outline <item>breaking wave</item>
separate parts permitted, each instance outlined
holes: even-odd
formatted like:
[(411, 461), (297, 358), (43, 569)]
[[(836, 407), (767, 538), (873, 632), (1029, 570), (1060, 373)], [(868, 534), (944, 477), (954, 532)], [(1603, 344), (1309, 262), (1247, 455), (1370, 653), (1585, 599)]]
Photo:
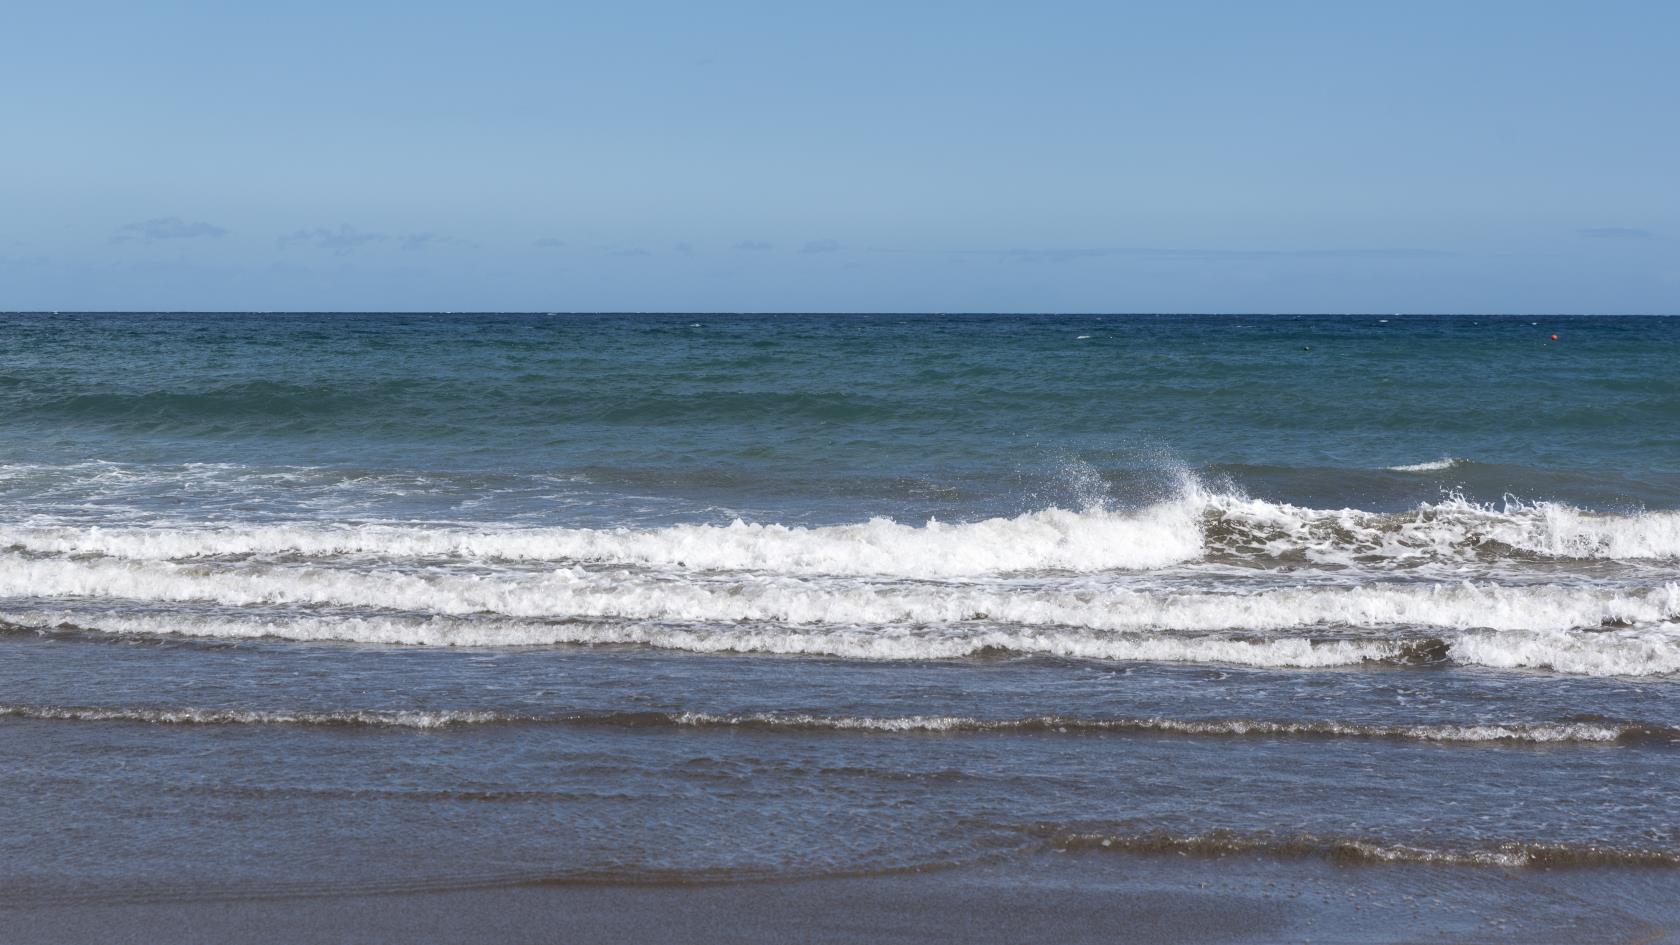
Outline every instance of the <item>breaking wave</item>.
[(1440, 459), (1412, 464), (1398, 465), (1386, 467), (1389, 471), (1406, 472), (1428, 472), (1445, 470), (1462, 465), (1468, 461), (1451, 457), (1444, 457)]
[(1227, 630), (1270, 631), (1315, 627), (1370, 629), (1388, 627), (1562, 632), (1661, 625), (1680, 617), (1680, 581), (1644, 588), (1552, 584), (1528, 585), (1458, 582), (1274, 587), (1256, 590), (1155, 589), (1096, 582), (1000, 582), (966, 583), (849, 580), (767, 575), (684, 576), (564, 568), (539, 572), (474, 573), (277, 566), (237, 567), (109, 560), (11, 559), (0, 572), (0, 598), (111, 598), (135, 601), (195, 601), (234, 606), (282, 604), (372, 608), (446, 615), (490, 614), (518, 618), (612, 618), (667, 621), (760, 622), (796, 625), (926, 626), (948, 624), (1006, 624), (1053, 636), (1061, 629), (1202, 632)]
[(1265, 562), (1291, 558), (1334, 564), (1482, 560), (1508, 558), (1671, 560), (1680, 558), (1680, 512), (1657, 511), (1623, 515), (1592, 512), (1551, 502), (1480, 504), (1453, 497), (1400, 513), (1308, 508), (1209, 491), (1188, 481), (1177, 498), (1132, 511), (1049, 509), (974, 522), (907, 525), (879, 517), (859, 524), (811, 527), (774, 524), (678, 525), (659, 528), (480, 528), (403, 524), (292, 524), (145, 528), (49, 525), (0, 527), (0, 547), (31, 554), (94, 555), (140, 560), (267, 556), (368, 556), (387, 559), (452, 559), (636, 566), (693, 570), (938, 578), (1052, 571), (1079, 572), (1156, 569), (1209, 557)]
[[(1648, 675), (1680, 672), (1680, 588), (1671, 564), (1680, 558), (1680, 511), (1614, 515), (1543, 502), (1482, 505), (1454, 497), (1399, 513), (1304, 508), (1210, 490), (1186, 476), (1176, 498), (1139, 509), (1042, 510), (1010, 518), (910, 526), (885, 519), (823, 527), (748, 524), (593, 529), (394, 524), (305, 524), (100, 527), (42, 524), (0, 526), (0, 591), (13, 623), (41, 628), (58, 619), (108, 632), (424, 645), (509, 646), (628, 644), (694, 651), (825, 655), (861, 659), (928, 660), (1011, 653), (1085, 659), (1205, 662), (1307, 668), (1386, 662), (1440, 662), (1594, 675)], [(1521, 566), (1545, 560), (1628, 562), (1611, 582)], [(87, 614), (89, 602), (141, 604), (140, 612)], [(50, 601), (67, 602), (62, 619), (42, 612)], [(159, 616), (155, 605), (180, 603), (182, 612)]]
[(967, 623), (951, 625), (795, 625), (748, 621), (710, 623), (598, 619), (535, 621), (476, 616), (448, 617), (351, 616), (285, 617), (90, 613), (62, 611), (0, 611), (0, 619), (25, 632), (74, 630), (134, 637), (191, 637), (224, 640), (282, 639), (291, 641), (458, 647), (603, 646), (630, 645), (689, 652), (821, 656), (871, 660), (922, 661), (1015, 655), (1094, 660), (1225, 664), (1267, 668), (1315, 669), (1370, 664), (1417, 665), (1452, 663), (1507, 669), (1537, 669), (1589, 676), (1644, 676), (1680, 673), (1680, 631), (1655, 634), (1629, 630), (1594, 632), (1472, 631), (1437, 637), (1335, 637), (1109, 632), (1064, 626), (1030, 627)]
[(1468, 561), (1510, 558), (1641, 560), (1670, 560), (1680, 557), (1680, 512), (1664, 511), (1624, 515), (1590, 512), (1559, 503), (1508, 501), (1499, 506), (1473, 503), (1456, 496), (1400, 513), (1376, 513), (1356, 509), (1320, 510), (1231, 496), (1210, 499), (1211, 514), (1204, 519), (1204, 532), (1210, 551), (1249, 557), (1276, 558), (1298, 556), (1314, 562), (1352, 564), (1376, 561)]
[(1193, 559), (1203, 552), (1195, 505), (1189, 503), (1167, 503), (1132, 512), (1046, 510), (958, 525), (931, 521), (917, 528), (879, 517), (860, 524), (816, 527), (771, 524), (681, 525), (649, 529), (550, 528), (477, 530), (443, 527), (388, 525), (288, 525), (154, 529), (81, 527), (0, 528), (0, 547), (47, 554), (94, 554), (141, 560), (263, 555), (296, 555), (314, 559), (347, 555), (635, 565), (677, 568), (814, 574), (949, 577), (1043, 570), (1084, 571), (1151, 569)]

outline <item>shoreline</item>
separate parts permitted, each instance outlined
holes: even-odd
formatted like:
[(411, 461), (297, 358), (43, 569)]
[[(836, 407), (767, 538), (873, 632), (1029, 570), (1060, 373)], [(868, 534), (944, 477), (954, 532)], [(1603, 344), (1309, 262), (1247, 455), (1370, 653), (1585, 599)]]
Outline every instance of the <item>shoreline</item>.
[(1414, 865), (1352, 866), (1240, 856), (1217, 858), (1096, 854), (1038, 854), (970, 866), (872, 876), (699, 883), (538, 882), (520, 885), (320, 894), (202, 900), (27, 902), (0, 895), (0, 915), (9, 945), (65, 945), (98, 942), (252, 943), (437, 943), (457, 941), (647, 943), (708, 941), (752, 943), (947, 942), (1216, 942), (1240, 945), (1305, 942), (1400, 942), (1647, 943), (1680, 942), (1680, 905), (1663, 892), (1673, 884), (1668, 871), (1643, 869), (1506, 870)]

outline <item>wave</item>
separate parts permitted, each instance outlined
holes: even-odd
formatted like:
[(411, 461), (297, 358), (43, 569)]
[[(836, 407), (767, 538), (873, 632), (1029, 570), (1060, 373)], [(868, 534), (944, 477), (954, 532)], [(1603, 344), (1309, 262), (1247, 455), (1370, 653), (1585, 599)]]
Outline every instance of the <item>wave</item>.
[(1249, 719), (1089, 718), (1052, 715), (1010, 719), (990, 719), (955, 716), (849, 717), (762, 713), (735, 715), (685, 713), (671, 717), (672, 724), (687, 726), (803, 731), (894, 733), (932, 733), (1071, 734), (1096, 733), (1151, 734), (1194, 737), (1245, 738), (1370, 739), (1460, 743), (1603, 743), (1680, 740), (1680, 729), (1633, 723), (1554, 722), (1382, 725), (1320, 721), (1284, 721)]
[(430, 711), (394, 711), (360, 710), (299, 712), (181, 707), (175, 708), (0, 705), (0, 718), (36, 720), (95, 722), (127, 722), (167, 725), (270, 725), (316, 727), (387, 727), (433, 729), (457, 726), (514, 722), (528, 719), (491, 712), (446, 710)]
[(1644, 847), (1509, 841), (1477, 847), (1429, 847), (1364, 838), (1306, 834), (1271, 834), (1216, 830), (1198, 834), (1176, 834), (1165, 831), (1111, 834), (1040, 827), (1033, 831), (1046, 837), (1053, 848), (1065, 851), (1106, 851), (1139, 854), (1215, 857), (1254, 856), (1291, 859), (1318, 858), (1341, 864), (1418, 864), (1505, 868), (1680, 867), (1680, 850)]
[(965, 583), (848, 580), (771, 575), (677, 576), (564, 568), (533, 573), (474, 573), (277, 566), (225, 567), (163, 562), (10, 558), (0, 570), (0, 597), (120, 599), (134, 601), (198, 601), (226, 605), (321, 605), (460, 615), (488, 614), (519, 618), (614, 618), (638, 620), (864, 626), (875, 636), (887, 637), (889, 628), (956, 624), (1011, 625), (1047, 635), (1063, 629), (1133, 632), (1274, 631), (1313, 627), (1370, 629), (1390, 627), (1561, 632), (1661, 626), (1680, 618), (1680, 581), (1637, 590), (1606, 586), (1451, 583), (1373, 583), (1362, 586), (1303, 586), (1231, 591), (1158, 590), (1100, 583), (1032, 581)]
[(1440, 459), (1412, 464), (1398, 465), (1386, 467), (1389, 471), (1406, 472), (1428, 472), (1445, 470), (1463, 465), (1469, 461), (1450, 457), (1445, 457)]
[(1326, 721), (1284, 721), (1249, 719), (1091, 718), (1054, 715), (996, 719), (955, 716), (829, 716), (798, 713), (602, 712), (549, 715), (485, 710), (365, 710), (297, 711), (184, 707), (19, 705), (0, 704), (0, 718), (55, 721), (120, 722), (167, 725), (256, 725), (433, 729), (518, 724), (644, 728), (740, 729), (777, 732), (821, 732), (875, 734), (1078, 734), (1107, 733), (1222, 738), (1370, 739), (1473, 744), (1601, 744), (1680, 741), (1680, 728), (1653, 724), (1581, 721), (1541, 722), (1496, 722), (1384, 725)]
[(1590, 512), (1560, 503), (1507, 501), (1501, 505), (1479, 504), (1454, 496), (1401, 513), (1378, 513), (1356, 509), (1320, 510), (1224, 494), (1207, 500), (1211, 513), (1203, 521), (1204, 538), (1212, 550), (1234, 555), (1275, 559), (1298, 556), (1310, 561), (1348, 565), (1374, 561), (1462, 561), (1531, 558), (1566, 560), (1672, 560), (1680, 557), (1680, 511), (1658, 511), (1624, 515)]
[(84, 631), (130, 637), (317, 642), (459, 647), (638, 646), (697, 653), (775, 654), (872, 660), (923, 661), (1006, 656), (1044, 656), (1083, 660), (1207, 663), (1286, 669), (1313, 669), (1380, 664), (1403, 665), (1457, 664), (1506, 669), (1535, 669), (1590, 676), (1644, 676), (1680, 673), (1680, 633), (1624, 630), (1596, 632), (1472, 631), (1437, 637), (1338, 638), (1100, 631), (1063, 626), (1034, 627), (963, 623), (952, 625), (794, 625), (749, 621), (698, 623), (611, 619), (519, 620), (478, 615), (414, 617), (396, 616), (225, 617), (192, 613), (142, 614), (35, 611), (0, 612), (0, 620), (25, 632)]
[(764, 571), (801, 574), (884, 575), (951, 577), (1042, 570), (1091, 571), (1151, 569), (1195, 559), (1204, 551), (1194, 505), (1168, 502), (1133, 514), (1048, 510), (958, 525), (931, 521), (918, 528), (878, 517), (862, 524), (816, 527), (736, 522), (725, 526), (681, 525), (650, 529), (555, 528), (476, 530), (441, 527), (378, 525), (346, 526), (294, 525), (187, 528), (0, 527), (0, 547), (47, 554), (94, 554), (142, 560), (264, 555), (295, 555), (317, 558), (345, 555), (622, 564), (709, 570)]
[(1549, 502), (1484, 505), (1453, 497), (1400, 513), (1307, 508), (1207, 490), (1192, 482), (1176, 498), (1132, 511), (1049, 509), (974, 522), (907, 525), (879, 517), (859, 524), (806, 527), (736, 521), (727, 525), (678, 525), (659, 528), (477, 528), (407, 524), (294, 524), (172, 527), (0, 526), (0, 547), (37, 555), (95, 555), (138, 560), (271, 556), (443, 559), (635, 566), (689, 570), (941, 578), (988, 576), (1049, 571), (1082, 573), (1157, 569), (1211, 558), (1263, 565), (1291, 559), (1341, 566), (1520, 559), (1662, 561), (1680, 560), (1680, 511), (1603, 514)]
[(1082, 659), (1214, 663), (1283, 668), (1318, 668), (1357, 665), (1371, 661), (1409, 663), (1427, 660), (1442, 650), (1440, 640), (1381, 640), (1249, 639), (1090, 634), (1068, 629), (883, 626), (795, 626), (758, 622), (688, 623), (586, 619), (524, 621), (476, 617), (378, 617), (224, 618), (193, 614), (151, 615), (13, 611), (0, 613), (0, 622), (30, 632), (82, 631), (140, 637), (193, 637), (220, 640), (278, 640), (418, 646), (482, 647), (585, 646), (639, 646), (687, 652), (820, 656), (870, 660), (922, 661), (1017, 655), (1040, 655)]

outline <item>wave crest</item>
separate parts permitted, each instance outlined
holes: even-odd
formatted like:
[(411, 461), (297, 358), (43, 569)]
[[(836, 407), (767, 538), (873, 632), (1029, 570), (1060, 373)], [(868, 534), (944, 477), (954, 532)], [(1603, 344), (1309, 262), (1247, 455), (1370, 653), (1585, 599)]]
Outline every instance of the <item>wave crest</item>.
[(1467, 460), (1451, 457), (1444, 457), (1436, 460), (1386, 467), (1389, 471), (1406, 472), (1428, 472), (1445, 470), (1466, 464)]
[(650, 529), (551, 528), (476, 530), (446, 527), (390, 525), (287, 525), (173, 528), (26, 527), (0, 528), (0, 546), (33, 553), (80, 555), (93, 554), (139, 560), (174, 560), (215, 557), (294, 555), (315, 558), (350, 555), (632, 565), (711, 571), (758, 571), (800, 574), (954, 577), (1048, 570), (1065, 571), (1143, 570), (1196, 559), (1203, 553), (1197, 506), (1185, 501), (1151, 506), (1133, 513), (1050, 509), (969, 523), (928, 522), (919, 528), (878, 517), (859, 524), (812, 527), (734, 522), (728, 525), (679, 525)]
[(1161, 590), (1093, 583), (1015, 582), (971, 584), (728, 576), (707, 579), (561, 569), (533, 574), (414, 573), (306, 567), (210, 568), (191, 564), (52, 560), (11, 560), (0, 572), (0, 597), (117, 599), (154, 602), (193, 601), (235, 606), (270, 605), (368, 608), (449, 616), (491, 615), (552, 621), (595, 618), (857, 629), (882, 640), (954, 628), (972, 640), (999, 633), (989, 644), (1011, 650), (1010, 631), (1050, 641), (1071, 631), (1207, 633), (1236, 630), (1261, 633), (1316, 627), (1370, 629), (1393, 627), (1534, 632), (1601, 631), (1604, 638), (1626, 639), (1615, 627), (1660, 629), (1680, 616), (1680, 581), (1643, 589), (1562, 585), (1508, 586), (1484, 583), (1375, 583), (1364, 586), (1295, 586), (1254, 590)]
[(1438, 637), (1393, 637), (1335, 638), (1109, 631), (1062, 626), (932, 625), (799, 625), (754, 621), (689, 622), (611, 619), (522, 620), (481, 616), (344, 616), (230, 617), (185, 613), (163, 615), (14, 610), (0, 613), (0, 629), (37, 633), (81, 631), (119, 636), (202, 638), (221, 641), (266, 639), (416, 646), (513, 647), (570, 645), (635, 646), (699, 653), (809, 655), (871, 660), (928, 661), (1017, 655), (1090, 660), (1229, 664), (1262, 668), (1307, 669), (1379, 664), (1408, 665), (1449, 663), (1507, 669), (1531, 669), (1592, 676), (1647, 676), (1680, 673), (1680, 634), (1640, 635), (1644, 632), (1469, 631)]
[(908, 525), (881, 518), (850, 525), (796, 526), (736, 521), (727, 525), (688, 524), (654, 528), (478, 528), (416, 524), (353, 524), (191, 525), (145, 528), (53, 525), (0, 527), (0, 548), (36, 555), (92, 555), (141, 560), (276, 556), (478, 560), (844, 576), (881, 576), (940, 579), (1045, 572), (1145, 571), (1209, 559), (1261, 565), (1291, 559), (1342, 566), (1521, 559), (1664, 561), (1680, 559), (1680, 511), (1600, 514), (1552, 502), (1477, 504), (1456, 496), (1400, 513), (1306, 508), (1205, 489), (1188, 481), (1177, 498), (1131, 511), (1049, 509), (973, 522)]
[(1478, 744), (1606, 743), (1680, 740), (1680, 730), (1651, 724), (1577, 721), (1549, 722), (1496, 722), (1384, 725), (1328, 721), (1280, 721), (1253, 719), (1094, 718), (1051, 715), (999, 719), (961, 716), (825, 716), (802, 713), (594, 712), (550, 715), (487, 710), (272, 710), (183, 707), (18, 705), (0, 704), (0, 717), (48, 721), (121, 722), (166, 725), (267, 725), (317, 727), (379, 727), (425, 729), (507, 724), (714, 729), (875, 734), (1077, 734), (1104, 733), (1223, 738), (1373, 739)]
[(1208, 501), (1210, 513), (1203, 521), (1209, 549), (1241, 557), (1280, 558), (1298, 556), (1314, 562), (1353, 565), (1375, 561), (1476, 561), (1527, 557), (1566, 560), (1664, 560), (1680, 558), (1680, 512), (1650, 512), (1628, 515), (1589, 512), (1559, 503), (1508, 501), (1499, 506), (1471, 503), (1458, 495), (1402, 513), (1378, 513), (1355, 509), (1321, 510), (1231, 496), (1212, 496)]

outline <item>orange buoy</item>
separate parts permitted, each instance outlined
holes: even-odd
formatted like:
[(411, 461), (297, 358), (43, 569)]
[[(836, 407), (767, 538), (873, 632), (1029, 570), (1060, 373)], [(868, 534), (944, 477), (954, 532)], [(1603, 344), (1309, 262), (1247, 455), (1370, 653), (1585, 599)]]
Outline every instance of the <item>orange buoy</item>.
[(1559, 340), (1559, 335), (1555, 334), (1550, 335), (1550, 340), (1555, 341)]

